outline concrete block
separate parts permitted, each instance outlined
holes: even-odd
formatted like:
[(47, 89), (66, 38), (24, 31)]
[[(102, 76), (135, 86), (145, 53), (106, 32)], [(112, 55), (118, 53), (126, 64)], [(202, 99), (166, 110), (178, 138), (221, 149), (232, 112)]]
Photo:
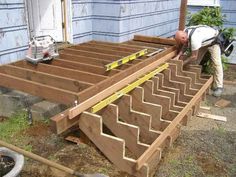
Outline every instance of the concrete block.
[(66, 106), (61, 104), (49, 102), (50, 101), (43, 101), (39, 102), (33, 105), (32, 105), (31, 109), (32, 115), (32, 119), (35, 121), (44, 120), (50, 118), (55, 115), (61, 112), (67, 108)]
[(42, 100), (43, 99), (35, 96), (33, 96), (23, 92), (17, 91), (11, 91), (0, 95), (0, 115), (2, 116), (9, 117), (16, 112), (22, 109), (27, 107), (27, 105), (33, 105), (33, 104), (38, 102)]

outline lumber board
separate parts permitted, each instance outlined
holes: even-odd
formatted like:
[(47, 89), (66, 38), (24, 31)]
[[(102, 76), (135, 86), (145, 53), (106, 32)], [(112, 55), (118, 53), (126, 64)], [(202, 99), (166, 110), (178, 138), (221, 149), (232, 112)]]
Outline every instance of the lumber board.
[(6, 87), (19, 90), (25, 92), (48, 99), (48, 100), (55, 101), (61, 103), (70, 105), (71, 104), (78, 100), (77, 94), (78, 93), (65, 90), (50, 86), (31, 81), (12, 76), (6, 74), (0, 73), (0, 85)]
[(131, 40), (124, 43), (130, 45), (135, 46), (139, 46), (148, 48), (148, 49), (153, 51), (159, 49), (164, 49), (168, 47), (170, 47), (165, 45), (154, 43), (145, 42), (139, 41)]
[(178, 91), (177, 92), (177, 93), (173, 91), (161, 89), (161, 87), (159, 87), (159, 78), (157, 77), (153, 77), (152, 80), (154, 84), (154, 93), (157, 94), (170, 97), (171, 99), (171, 107), (179, 108), (179, 110), (183, 110), (181, 109), (188, 103), (180, 102), (179, 103), (178, 96), (179, 91), (172, 88), (172, 90)]
[(6, 74), (24, 79), (36, 82), (47, 85), (62, 89), (71, 91), (76, 92), (78, 92), (92, 86), (92, 84), (90, 84), (78, 81), (74, 79), (71, 79), (54, 75), (47, 74), (42, 72), (34, 71), (29, 69), (21, 68), (16, 66), (10, 65), (6, 65), (2, 67), (0, 67), (0, 73)]
[(169, 38), (155, 37), (143, 36), (139, 35), (135, 35), (133, 40), (136, 41), (148, 42), (153, 43), (161, 44), (170, 45), (176, 45), (176, 40), (175, 42), (174, 38)]
[(133, 99), (132, 104), (132, 108), (137, 111), (146, 113), (150, 115), (151, 115), (152, 119), (151, 120), (151, 126), (154, 130), (159, 131), (163, 131), (169, 124), (169, 122), (162, 120), (162, 106), (160, 105), (155, 104), (147, 102), (144, 101), (144, 90), (142, 87), (138, 87), (128, 94), (131, 95)]
[(139, 127), (129, 124), (119, 121), (118, 110), (118, 106), (111, 104), (107, 106), (106, 109), (101, 110), (99, 113), (101, 116), (104, 124), (110, 129), (113, 134), (122, 139), (125, 140), (125, 146), (134, 154), (136, 158), (140, 157), (145, 150), (149, 147), (149, 145), (142, 143), (140, 143), (139, 138), (139, 131), (140, 133)]
[(227, 121), (227, 117), (223, 116), (216, 115), (200, 112), (198, 112), (197, 115), (197, 117), (204, 118), (212, 119), (215, 120), (222, 121), (226, 122)]
[(170, 98), (165, 96), (159, 95), (157, 95), (153, 93), (154, 87), (154, 83), (151, 81), (147, 81), (147, 82), (142, 85), (142, 86), (144, 90), (144, 98), (145, 102), (147, 102), (159, 105), (162, 107), (162, 115), (161, 119), (165, 120), (172, 121), (177, 114), (178, 112), (174, 111), (176, 110), (171, 110), (171, 102)]
[(108, 54), (122, 56), (124, 56), (122, 57), (130, 55), (135, 52), (128, 52), (116, 50), (110, 50), (106, 48), (102, 48), (102, 49), (96, 46), (91, 46), (79, 45), (75, 45), (77, 46), (73, 46), (72, 48), (80, 50), (89, 51), (90, 51), (103, 54)]
[(40, 63), (36, 66), (26, 62), (27, 61), (20, 61), (18, 62), (10, 64), (12, 65), (24, 68), (29, 69), (36, 71), (43, 72), (48, 74), (57, 75), (59, 76), (73, 79), (87, 83), (94, 84), (98, 82), (102, 81), (108, 78), (108, 76), (101, 76), (87, 72), (78, 71), (73, 69), (66, 69), (62, 67), (56, 66)]
[(81, 71), (89, 72), (98, 75), (107, 76), (111, 76), (116, 74), (120, 72), (119, 70), (114, 69), (108, 72), (105, 69), (105, 67), (96, 66), (88, 64), (81, 63), (77, 62), (71, 61), (60, 59), (56, 59), (52, 61), (52, 64), (58, 66), (62, 67), (76, 70)]
[(136, 168), (139, 169), (144, 165), (146, 161), (150, 158), (155, 151), (161, 144), (169, 135), (174, 128), (180, 123), (183, 118), (187, 113), (194, 105), (206, 90), (212, 83), (213, 81), (213, 77), (210, 77), (207, 81), (203, 86), (191, 100), (178, 115), (163, 132), (153, 143), (142, 155), (138, 160), (137, 158), (137, 164)]
[(106, 134), (102, 132), (102, 117), (97, 115), (92, 114), (87, 112), (84, 112), (81, 116), (79, 120), (79, 126), (80, 128), (106, 156), (112, 162), (120, 169), (127, 172), (132, 175), (139, 177), (148, 177), (148, 167), (145, 165), (141, 167), (137, 172), (136, 168), (135, 170), (136, 160), (129, 158), (125, 157), (125, 143), (123, 139)]
[(132, 48), (128, 47), (122, 47), (119, 42), (119, 44), (112, 45), (108, 43), (104, 42), (96, 42), (98, 43), (89, 42), (87, 43), (83, 44), (83, 46), (94, 46), (95, 43), (96, 47), (97, 48), (102, 49), (107, 48), (105, 49), (112, 50), (117, 51), (117, 50), (125, 52), (135, 53), (139, 51), (139, 49), (137, 49), (130, 47)]
[(156, 131), (152, 129), (151, 128), (151, 117), (149, 114), (141, 112), (136, 111), (132, 109), (132, 97), (129, 95), (124, 95), (123, 97), (115, 102), (119, 109), (119, 118), (128, 123), (128, 124), (132, 124), (139, 127), (140, 129), (140, 141), (144, 143), (149, 145), (159, 136), (161, 132), (160, 131)]
[[(109, 82), (109, 80), (111, 81), (109, 85), (112, 85), (108, 88), (107, 83), (105, 84), (102, 82), (99, 83), (103, 89), (104, 90), (95, 95), (89, 98), (85, 101), (81, 103), (77, 106), (71, 109), (69, 114), (69, 118), (72, 118), (79, 114), (83, 111), (89, 108), (95, 104), (99, 101), (114, 93), (116, 91), (120, 89), (136, 79), (137, 78), (150, 71), (153, 70), (162, 63), (171, 58), (176, 54), (176, 53), (175, 49), (174, 51), (168, 51), (166, 55), (162, 56), (160, 59), (153, 62), (152, 63), (152, 59), (155, 59), (158, 55), (154, 57), (150, 57), (150, 59), (142, 62), (138, 64), (133, 67), (128, 68), (125, 72), (123, 72), (117, 77), (115, 78), (119, 78), (122, 76), (125, 76), (125, 78), (123, 77), (123, 80), (117, 79), (121, 81), (111, 84), (115, 82), (114, 81), (112, 77), (105, 81), (105, 82)], [(145, 64), (150, 62), (151, 64), (148, 65), (139, 70), (138, 69)], [(79, 98), (83, 100), (81, 97), (83, 90), (82, 92), (78, 94)], [(99, 91), (98, 86), (97, 84), (96, 87), (97, 92)], [(92, 89), (92, 87), (91, 87), (87, 89), (86, 90), (87, 93), (89, 89)], [(134, 68), (135, 69), (137, 70), (134, 73), (133, 72)], [(161, 55), (165, 52), (161, 53), (159, 54)], [(130, 73), (134, 74), (129, 75), (129, 73)], [(103, 88), (105, 87), (106, 89)]]
[(62, 50), (62, 52), (66, 52), (77, 55), (81, 56), (90, 57), (96, 58), (98, 59), (100, 58), (112, 61), (114, 61), (123, 57), (119, 55), (103, 54), (95, 52), (84, 51), (82, 50), (75, 49), (69, 48), (65, 48), (67, 49)]
[(169, 91), (171, 91), (175, 92), (177, 97), (176, 99), (182, 102), (185, 102), (186, 103), (190, 101), (191, 100), (191, 96), (184, 94), (184, 90), (185, 84), (176, 82), (173, 83), (172, 81), (165, 79), (168, 78), (163, 75), (165, 74), (159, 73), (158, 72), (157, 77), (158, 77), (160, 81), (160, 85), (159, 85), (161, 89)]

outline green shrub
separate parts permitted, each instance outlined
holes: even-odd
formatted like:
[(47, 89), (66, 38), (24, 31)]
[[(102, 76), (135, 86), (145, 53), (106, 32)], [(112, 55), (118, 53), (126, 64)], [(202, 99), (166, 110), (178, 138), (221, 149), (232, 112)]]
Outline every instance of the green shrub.
[[(223, 28), (223, 24), (226, 19), (226, 16), (222, 14), (221, 9), (222, 8), (216, 7), (204, 7), (202, 10), (194, 14), (189, 14), (187, 18), (188, 22), (187, 21), (187, 26), (202, 25), (206, 25), (214, 27), (218, 27), (220, 31), (225, 31), (223, 32), (227, 35), (226, 36), (232, 39), (234, 36), (236, 30), (234, 29), (236, 28)], [(212, 74), (213, 73), (212, 62), (210, 59), (210, 53), (208, 52), (204, 57), (201, 63), (203, 66), (203, 71), (207, 73)], [(224, 70), (226, 70), (228, 67), (228, 63), (227, 65), (228, 59), (224, 56), (222, 56), (222, 62)]]

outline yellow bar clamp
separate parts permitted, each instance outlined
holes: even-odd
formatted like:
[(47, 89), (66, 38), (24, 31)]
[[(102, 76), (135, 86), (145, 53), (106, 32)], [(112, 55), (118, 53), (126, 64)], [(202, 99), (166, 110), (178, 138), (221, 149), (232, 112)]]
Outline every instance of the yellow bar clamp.
[(161, 66), (157, 68), (153, 71), (145, 75), (134, 82), (130, 84), (122, 89), (116, 92), (112, 95), (105, 99), (101, 101), (97, 104), (92, 107), (91, 110), (92, 113), (96, 113), (97, 112), (108, 105), (121, 97), (131, 91), (138, 86), (142, 84), (146, 81), (153, 77), (158, 73), (159, 73), (164, 70), (168, 68), (170, 64), (166, 63)]
[(106, 71), (112, 70), (113, 69), (130, 61), (138, 58), (148, 53), (148, 49), (144, 49), (140, 51), (125, 57), (113, 62), (106, 65), (105, 64)]

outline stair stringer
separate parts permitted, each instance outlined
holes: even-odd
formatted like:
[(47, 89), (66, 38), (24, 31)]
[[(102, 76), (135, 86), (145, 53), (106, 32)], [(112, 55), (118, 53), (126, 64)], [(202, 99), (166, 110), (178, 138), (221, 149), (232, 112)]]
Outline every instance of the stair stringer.
[(187, 103), (179, 101), (178, 99), (179, 95), (179, 91), (178, 89), (170, 88), (167, 87), (167, 90), (164, 90), (165, 86), (159, 87), (160, 83), (159, 84), (159, 79), (161, 83), (163, 81), (158, 78), (160, 77), (156, 77), (156, 76), (152, 78), (152, 80), (154, 84), (154, 90), (153, 90), (155, 94), (162, 95), (166, 96), (171, 98), (171, 107), (175, 107), (175, 110), (180, 111), (185, 107)]
[(153, 81), (147, 80), (142, 86), (144, 89), (144, 101), (156, 104), (162, 106), (162, 120), (166, 120), (171, 121), (177, 116), (178, 112), (174, 110), (171, 110), (171, 101), (170, 97), (162, 96), (163, 95), (158, 95), (154, 93), (154, 85)]
[(139, 134), (140, 132), (139, 127), (119, 121), (119, 117), (118, 115), (119, 109), (118, 111), (118, 106), (113, 104), (111, 104), (106, 107), (106, 108), (101, 110), (99, 113), (99, 115), (101, 115), (103, 122), (111, 131), (113, 134), (122, 139), (125, 140), (126, 147), (132, 152), (133, 152), (136, 157), (137, 158), (143, 154), (145, 150), (150, 146), (139, 141)]
[(115, 103), (119, 108), (119, 118), (128, 123), (131, 124), (138, 126), (140, 129), (140, 137), (141, 141), (147, 144), (151, 145), (160, 134), (161, 133), (160, 131), (156, 131), (151, 128), (152, 116), (146, 113), (136, 111), (132, 109), (132, 97), (129, 95), (125, 95), (120, 99), (115, 102)]
[(200, 89), (202, 85), (199, 85), (195, 83), (196, 78), (193, 78), (188, 75), (182, 76), (178, 74), (179, 72), (177, 71), (181, 68), (177, 68), (177, 64), (175, 64), (169, 63), (169, 67), (171, 71), (171, 78), (172, 76), (173, 80), (177, 80), (181, 82), (185, 82), (189, 85), (186, 87), (192, 90), (196, 90), (194, 91), (196, 92)]
[(83, 112), (80, 117), (79, 122), (79, 126), (80, 128), (89, 138), (101, 151), (104, 155), (120, 169), (123, 171), (125, 171), (130, 174), (139, 177), (148, 177), (149, 172), (149, 168), (147, 164), (141, 167), (141, 169), (137, 171), (136, 168), (136, 160), (129, 158), (125, 157), (125, 141), (122, 139), (106, 134), (102, 132), (102, 117), (98, 115), (87, 112)]
[(182, 102), (178, 100), (179, 89), (178, 91), (178, 89), (174, 89), (172, 88), (168, 90), (170, 91), (165, 90), (160, 87), (159, 86), (159, 77), (156, 77), (156, 76), (152, 78), (152, 80), (154, 84), (154, 93), (157, 94), (167, 96), (171, 98), (171, 104), (172, 102), (171, 106), (173, 107), (174, 106), (179, 108), (179, 110), (182, 110), (184, 106), (185, 107), (187, 103)]
[(161, 131), (166, 128), (169, 124), (169, 122), (167, 121), (161, 120), (162, 112), (162, 106), (144, 101), (144, 89), (141, 87), (136, 87), (136, 88), (128, 94), (132, 96), (132, 108), (133, 110), (146, 113), (152, 116), (152, 119), (151, 126), (154, 130)]
[[(172, 85), (172, 84), (168, 77), (164, 77), (164, 74), (163, 73), (159, 73), (155, 76), (158, 77), (160, 81), (159, 83), (159, 87), (164, 90), (173, 91), (176, 93), (176, 100), (181, 101), (179, 102), (184, 102), (186, 104), (193, 98), (191, 97), (193, 96), (184, 94), (184, 90), (181, 91), (181, 88), (179, 88), (175, 85)], [(181, 84), (179, 84), (182, 88), (183, 86), (182, 82)]]
[[(190, 86), (190, 80), (186, 79), (186, 81), (180, 81), (177, 77), (173, 75), (174, 73), (169, 69), (167, 69), (163, 71), (164, 76), (168, 78), (167, 81), (169, 81), (168, 84), (172, 85), (173, 87), (173, 85), (180, 89), (180, 92), (183, 91), (183, 94), (188, 95), (192, 97), (197, 93), (197, 90), (191, 89)], [(174, 77), (176, 78), (173, 78)]]
[(177, 75), (183, 76), (187, 76), (192, 78), (192, 82), (196, 87), (197, 88), (201, 89), (199, 88), (201, 88), (203, 84), (202, 84), (201, 80), (198, 79), (197, 74), (198, 73), (183, 70), (183, 62), (180, 60), (169, 60), (170, 63), (175, 64), (177, 68), (176, 71), (177, 71)]

